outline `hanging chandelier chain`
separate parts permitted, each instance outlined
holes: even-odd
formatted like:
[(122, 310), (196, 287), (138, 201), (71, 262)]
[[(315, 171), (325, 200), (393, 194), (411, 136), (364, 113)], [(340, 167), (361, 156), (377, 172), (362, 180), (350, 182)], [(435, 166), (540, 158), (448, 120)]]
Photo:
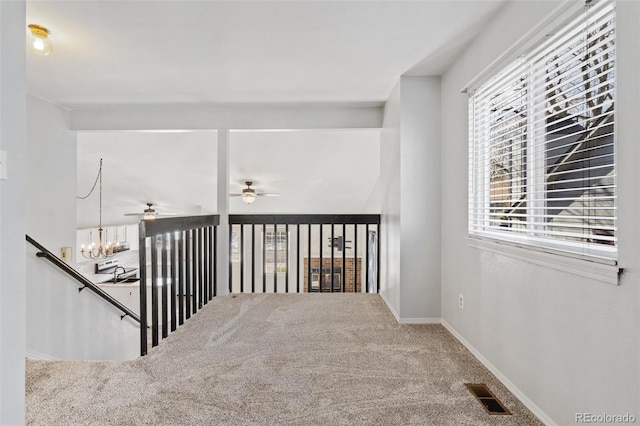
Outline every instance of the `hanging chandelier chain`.
[(102, 229), (102, 159), (100, 159), (99, 178), (100, 183), (99, 192), (99, 228)]
[[(99, 180), (100, 180), (101, 183), (102, 169), (102, 159), (100, 159), (100, 163), (99, 170), (93, 185), (89, 193), (85, 196), (77, 196), (77, 199), (85, 199), (89, 197), (94, 191)], [(100, 190), (101, 192), (101, 187)]]

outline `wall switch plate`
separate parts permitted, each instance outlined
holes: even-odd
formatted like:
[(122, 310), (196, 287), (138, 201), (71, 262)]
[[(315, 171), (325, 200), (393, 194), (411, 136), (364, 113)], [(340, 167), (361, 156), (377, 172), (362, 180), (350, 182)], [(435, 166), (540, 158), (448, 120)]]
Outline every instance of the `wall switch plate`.
[(464, 309), (464, 296), (461, 294), (459, 294), (458, 305), (460, 309)]
[(61, 258), (63, 261), (68, 263), (69, 262), (72, 260), (72, 248), (70, 247), (62, 247), (61, 252)]
[(6, 161), (7, 163), (6, 156), (6, 151), (0, 151), (0, 180), (6, 180), (7, 178), (7, 166)]

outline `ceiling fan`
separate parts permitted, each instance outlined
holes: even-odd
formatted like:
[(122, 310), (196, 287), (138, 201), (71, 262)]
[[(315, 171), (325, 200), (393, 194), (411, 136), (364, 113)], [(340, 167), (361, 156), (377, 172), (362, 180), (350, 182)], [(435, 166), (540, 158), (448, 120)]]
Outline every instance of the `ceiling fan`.
[(147, 220), (154, 219), (158, 216), (176, 216), (176, 213), (160, 213), (156, 211), (153, 207), (154, 203), (146, 203), (147, 207), (142, 213), (125, 213), (124, 216), (142, 216), (143, 219)]
[(253, 203), (258, 196), (265, 196), (276, 197), (280, 194), (272, 193), (261, 193), (257, 192), (252, 188), (253, 182), (251, 181), (246, 181), (247, 188), (243, 188), (242, 193), (234, 193), (228, 194), (232, 197), (242, 197), (242, 200), (247, 204)]

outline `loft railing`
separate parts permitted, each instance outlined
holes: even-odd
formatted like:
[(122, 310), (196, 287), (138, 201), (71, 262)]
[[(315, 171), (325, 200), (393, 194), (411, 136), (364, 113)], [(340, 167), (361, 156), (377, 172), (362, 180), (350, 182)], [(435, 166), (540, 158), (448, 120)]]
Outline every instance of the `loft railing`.
[[(147, 220), (142, 220), (139, 225), (139, 243), (140, 269), (141, 355), (147, 355), (147, 339), (148, 311), (151, 315), (152, 348), (159, 343), (159, 327), (162, 327), (162, 338), (166, 338), (170, 332), (174, 331), (201, 308), (216, 296), (216, 250), (218, 215), (208, 215)], [(146, 295), (150, 289), (150, 302)]]
[(81, 274), (44, 247), (28, 235), (26, 235), (26, 240), (40, 251), (35, 254), (39, 257), (46, 259), (68, 275), (80, 283), (83, 286), (77, 290), (80, 292), (86, 288), (87, 288), (106, 301), (124, 313), (121, 317), (121, 319), (128, 316), (138, 323), (141, 323), (141, 318), (117, 300), (112, 297), (86, 278)]
[(229, 268), (229, 293), (293, 293), (316, 292), (360, 292), (379, 293), (380, 259), (380, 215), (230, 215)]

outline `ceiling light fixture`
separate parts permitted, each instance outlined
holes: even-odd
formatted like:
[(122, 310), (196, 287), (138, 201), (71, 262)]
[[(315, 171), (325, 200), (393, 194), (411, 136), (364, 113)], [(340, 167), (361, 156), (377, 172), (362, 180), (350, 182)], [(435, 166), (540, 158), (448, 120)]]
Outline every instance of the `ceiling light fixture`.
[(39, 25), (33, 24), (29, 24), (28, 27), (31, 33), (28, 44), (29, 50), (36, 54), (40, 55), (45, 56), (50, 54), (52, 50), (52, 44), (49, 38), (50, 31), (46, 28)]
[(252, 182), (248, 181), (247, 183), (246, 181), (247, 187), (248, 188), (243, 189), (242, 194), (242, 200), (247, 204), (251, 204), (255, 201), (256, 197), (256, 193), (254, 189), (251, 188)]
[(242, 197), (243, 202), (247, 204), (251, 204), (255, 201), (258, 196), (276, 197), (280, 194), (271, 193), (267, 193), (257, 192), (252, 188), (253, 182), (251, 181), (247, 181), (244, 183), (248, 186), (243, 189), (241, 193), (232, 193), (228, 195), (231, 197)]

